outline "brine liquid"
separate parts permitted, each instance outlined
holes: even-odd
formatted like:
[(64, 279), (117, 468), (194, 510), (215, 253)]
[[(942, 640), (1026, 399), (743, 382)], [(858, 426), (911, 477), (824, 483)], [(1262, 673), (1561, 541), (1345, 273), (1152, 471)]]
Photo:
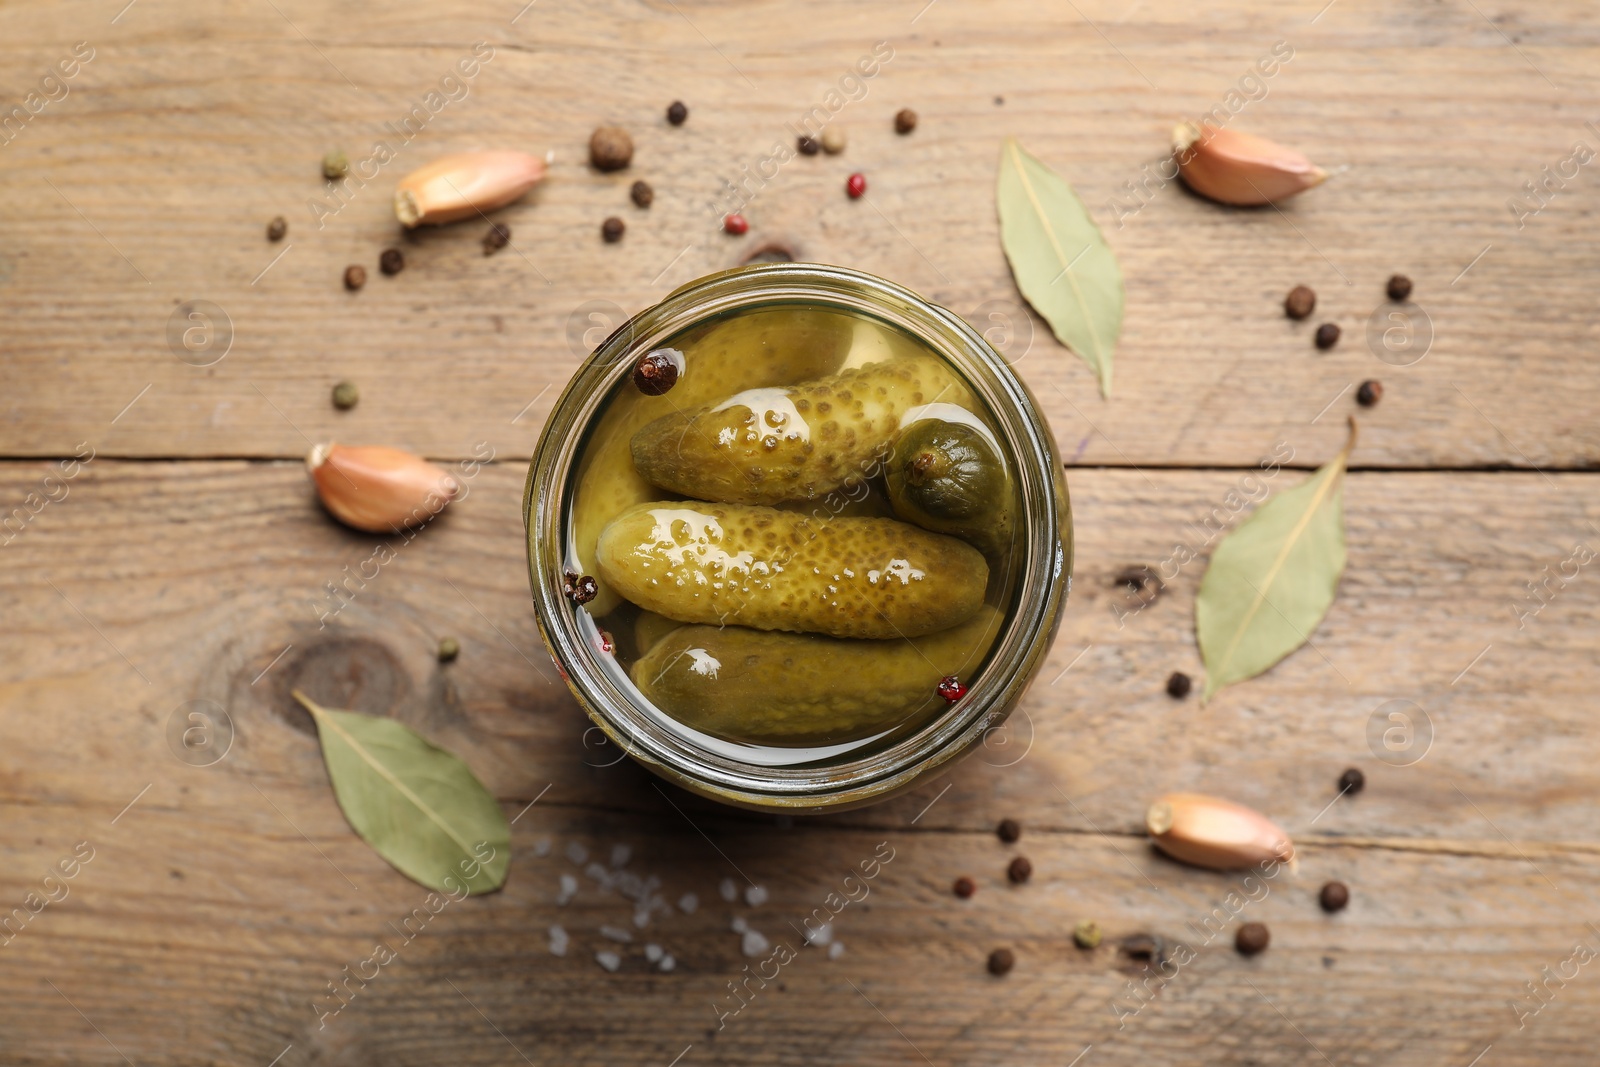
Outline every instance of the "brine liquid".
[(756, 765), (793, 766), (855, 758), (895, 742), (950, 711), (948, 697), (973, 684), (1010, 611), (1021, 553), (989, 542), (996, 515), (972, 514), (955, 524), (967, 540), (898, 518), (887, 484), (895, 445), (912, 432), (951, 427), (992, 447), (996, 465), (975, 481), (1005, 485), (1010, 508), (1017, 509), (1015, 461), (993, 419), (959, 371), (924, 343), (888, 324), (853, 312), (808, 304), (765, 306), (701, 323), (664, 343), (681, 374), (668, 392), (651, 397), (625, 376), (590, 424), (575, 464), (565, 525), (568, 570), (597, 578), (601, 594), (579, 610), (579, 622), (619, 681), (674, 731), (713, 752)]

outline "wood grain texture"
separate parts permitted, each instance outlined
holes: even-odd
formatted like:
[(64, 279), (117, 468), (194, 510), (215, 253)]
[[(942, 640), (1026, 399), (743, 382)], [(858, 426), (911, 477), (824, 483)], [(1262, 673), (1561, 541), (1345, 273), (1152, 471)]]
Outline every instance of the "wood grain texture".
[[(1573, 552), (1600, 539), (1600, 379), (1592, 372), (1595, 168), (1587, 164), (1521, 225), (1506, 203), (1585, 143), (1599, 150), (1600, 37), (1587, 4), (1160, 4), (677, 2), (184, 5), (30, 1), (0, 9), (0, 124), (78, 40), (95, 48), (61, 97), (1, 136), (0, 596), (9, 618), (0, 694), (0, 1061), (32, 1065), (1065, 1063), (1539, 1065), (1590, 1062), (1600, 980), (1573, 946), (1599, 950), (1600, 585)], [(552, 668), (530, 613), (519, 512), (522, 463), (577, 360), (623, 315), (769, 246), (899, 280), (992, 330), (1041, 401), (1068, 460), (1079, 548), (1075, 586), (1055, 649), (1017, 714), (962, 766), (892, 803), (789, 822), (728, 810), (668, 788), (597, 740)], [(1338, 450), (1357, 381), (1381, 378), (1385, 400), (1365, 413), (1347, 492), (1350, 558), (1338, 599), (1306, 649), (1206, 705), (1165, 696), (1169, 671), (1199, 675), (1192, 606), (1209, 547), (1259, 499), (1304, 475), (1256, 471), (1263, 456), (1312, 469)], [(418, 918), (427, 896), (358, 841), (338, 811), (295, 685), (330, 704), (398, 717), (465, 758), (515, 821), (507, 889)], [(1020, 304), (995, 235), (993, 168), (1006, 133), (1071, 180), (1104, 228), (1129, 285), (1113, 400)], [(415, 540), (379, 542), (323, 515), (297, 457), (330, 437), (456, 458), (495, 451), (462, 500)], [(1253, 95), (1232, 124), (1304, 149), (1336, 177), (1280, 210), (1225, 210), (1151, 179), (1174, 121), (1223, 104), (1232, 89)], [(1182, 868), (1151, 852), (1140, 830), (1145, 803), (1175, 788), (1219, 792), (1267, 811), (1300, 842), (1302, 868), (1239, 906), (1240, 878)], [(439, 154), (493, 146), (555, 151), (550, 180), (504, 212), (513, 245), (485, 258), (480, 223), (400, 235), (387, 202), (397, 176)], [(724, 183), (742, 181), (880, 40), (895, 54), (840, 113), (847, 154), (793, 159), (748, 200), (748, 238), (718, 232)], [(495, 52), (457, 98), (320, 229), (307, 200), (328, 197), (317, 162), (334, 145), (360, 160), (481, 40)], [(1390, 327), (1381, 286), (1394, 270), (1410, 274), (1433, 342), (1418, 363), (1395, 367), (1367, 342), (1367, 321)], [(600, 927), (632, 928), (633, 905), (584, 871), (620, 843), (668, 902), (697, 894), (618, 945)], [(885, 842), (895, 856), (833, 923), (845, 954), (831, 960), (794, 930)], [(222, 307), (233, 329), (225, 357), (206, 367), (180, 361), (168, 333), (198, 300)], [(728, 986), (758, 969), (729, 927), (736, 914), (797, 956), (735, 1016)], [(583, 161), (589, 131), (610, 121), (634, 131), (634, 167), (601, 177)], [(337, 612), (324, 587), (359, 572), (381, 542), (396, 554)], [(1248, 961), (1230, 948), (1234, 925), (1268, 922), (1272, 948)], [(1279, 304), (1296, 282), (1319, 291), (1317, 315), (1291, 324)], [(1328, 877), (1351, 885), (1349, 911), (1325, 917), (1313, 897)], [(1255, 88), (1240, 80), (1282, 40), (1294, 56)], [(179, 760), (183, 731), (206, 726), (211, 766)], [(1183, 966), (1134, 959), (1122, 943), (1142, 933)], [(360, 407), (334, 412), (328, 388), (347, 377), (362, 387)], [(759, 907), (723, 901), (723, 880), (771, 891)], [(398, 955), (364, 985), (353, 977), (381, 940)], [(1339, 347), (1316, 355), (1309, 334), (1321, 320), (1344, 327)], [(1092, 954), (1070, 944), (1081, 917), (1107, 931)], [(1019, 852), (1035, 865), (1027, 886), (1006, 885), (1004, 865)], [(983, 964), (1003, 944), (1019, 963), (999, 980)], [(390, 244), (409, 262), (393, 279), (373, 269)], [(1337, 796), (1344, 767), (1366, 771), (1363, 793)], [(627, 201), (636, 177), (656, 188), (648, 213)], [(1026, 827), (1014, 848), (993, 837), (1005, 815)], [(645, 944), (673, 953), (674, 972), (651, 971)], [(338, 283), (349, 263), (369, 268), (359, 294)], [(619, 245), (598, 236), (612, 213), (629, 223)], [(905, 105), (922, 119), (908, 138), (890, 126)], [(842, 195), (850, 171), (868, 175), (866, 198)], [(281, 246), (262, 236), (274, 214), (291, 223)], [(446, 634), (464, 649), (449, 666), (433, 655)], [(691, 108), (681, 129), (662, 118), (674, 97)], [(963, 873), (980, 885), (967, 903), (948, 892)], [(564, 958), (548, 951), (554, 923), (571, 935)], [(56, 460), (94, 454), (65, 481)], [(563, 872), (582, 890), (558, 904)]]
[[(20, 1063), (119, 1063), (63, 994), (136, 1063), (266, 1062), (293, 1044), (283, 1062), (518, 1063), (507, 1038), (535, 1062), (666, 1064), (692, 1043), (685, 1063), (923, 1062), (954, 1062), (1071, 1060), (1088, 1043), (1111, 1062), (1306, 1063), (1311, 1041), (1335, 1062), (1466, 1063), (1492, 1042), (1497, 1063), (1568, 1062), (1583, 1055), (1600, 992), (1586, 968), (1520, 1029), (1510, 1002), (1598, 934), (1590, 929), (1600, 833), (1594, 810), (1600, 600), (1591, 581), (1574, 581), (1519, 630), (1513, 604), (1600, 519), (1586, 474), (1354, 473), (1348, 483), (1351, 560), (1339, 599), (1308, 649), (1203, 707), (1164, 695), (1170, 669), (1198, 670), (1190, 620), (1202, 562), (1178, 569), (1146, 607), (1117, 575), (1170, 553), (1240, 483), (1240, 472), (1073, 471), (1079, 549), (1076, 586), (1056, 649), (1013, 723), (953, 773), (882, 807), (793, 823), (729, 811), (665, 787), (586, 736), (586, 722), (554, 675), (531, 618), (517, 517), (522, 474), (514, 463), (487, 466), (443, 519), (407, 544), (322, 630), (319, 591), (379, 545), (322, 515), (298, 463), (94, 461), (8, 545), (0, 585), (29, 626), (11, 637), (0, 731), (0, 801), (8, 813), (0, 901), (15, 908), (78, 840), (97, 849), (62, 901), (46, 907), (4, 948), (18, 964), (0, 975), (11, 1059)], [(397, 716), (462, 756), (517, 820), (507, 890), (447, 907), (322, 1028), (328, 991), (425, 898), (351, 834), (332, 799), (308, 720), (286, 695), (297, 685), (321, 700)], [(1239, 913), (1272, 926), (1273, 948), (1248, 962), (1201, 924), (1241, 880), (1179, 867), (1149, 851), (1139, 827), (1153, 793), (1181, 787), (1224, 793), (1268, 811), (1302, 842), (1303, 867)], [(631, 928), (632, 907), (564, 857), (574, 842), (604, 865), (621, 842), (669, 901), (696, 892), (699, 910), (658, 916), (625, 947), (606, 942), (601, 924)], [(865, 899), (835, 922), (843, 958), (800, 947), (791, 929), (883, 841), (897, 852)], [(799, 956), (723, 1030), (711, 1005), (748, 972), (729, 922), (736, 913)], [(1114, 941), (1145, 932), (1198, 953), (1139, 1010), (1144, 965), (1112, 946), (1087, 955), (1070, 946), (1071, 925), (1095, 917)], [(1433, 724), (1432, 748), (1413, 766), (1386, 766), (1367, 748), (1368, 717), (1389, 699), (1415, 700)], [(228, 754), (211, 767), (185, 767), (168, 748), (171, 723), (196, 699), (225, 709), (235, 732)], [(724, 877), (769, 887), (768, 905), (733, 908), (717, 895)], [(1330, 920), (1313, 903), (1325, 878), (1350, 883), (1356, 904)], [(0, 469), (8, 496), (26, 493), (47, 467), (15, 462)], [(999, 944), (1018, 951), (1018, 970), (996, 981), (982, 963)], [(1007, 887), (1003, 867), (1019, 851), (1038, 872), (1026, 887)], [(648, 939), (675, 955), (678, 971), (653, 974), (642, 954)], [(1027, 827), (1015, 850), (998, 844), (991, 826), (1009, 814)], [(1344, 766), (1366, 769), (1367, 790), (1335, 801)], [(462, 640), (461, 659), (441, 667), (431, 653), (446, 633)], [(947, 892), (960, 873), (979, 880), (979, 896), (964, 905)], [(551, 922), (573, 938), (565, 959), (548, 954)], [(562, 871), (585, 887), (570, 905), (555, 903)], [(609, 947), (626, 959), (612, 976), (592, 956)]]
[[(16, 99), (81, 37), (91, 39), (96, 58), (0, 152), (0, 290), (8, 310), (8, 372), (0, 453), (59, 456), (86, 440), (108, 456), (301, 456), (310, 437), (378, 440), (449, 458), (494, 427), (524, 456), (590, 332), (774, 241), (798, 257), (850, 265), (899, 280), (991, 328), (991, 313), (1012, 317), (1019, 368), (1041, 398), (1068, 455), (1099, 465), (1247, 465), (1290, 427), (1336, 443), (1337, 419), (1305, 427), (1323, 408), (1349, 409), (1355, 382), (1380, 376), (1388, 389), (1357, 462), (1368, 466), (1589, 468), (1600, 460), (1600, 387), (1591, 371), (1593, 242), (1571, 239), (1594, 224), (1593, 167), (1586, 167), (1520, 228), (1506, 202), (1569, 155), (1599, 106), (1600, 39), (1579, 0), (1487, 12), (1455, 0), (1408, 8), (1343, 0), (1326, 13), (1229, 1), (1189, 13), (1174, 5), (1092, 3), (1050, 11), (1029, 3), (861, 5), (603, 3), (522, 7), (403, 3), (361, 12), (302, 3), (186, 11), (146, 0), (116, 21), (68, 19), (54, 4), (6, 8), (7, 100)], [(1088, 374), (1018, 303), (997, 239), (992, 189), (1000, 137), (1008, 132), (1063, 174), (1096, 213), (1122, 263), (1129, 296), (1112, 403), (1099, 401)], [(1176, 119), (1216, 107), (1281, 40), (1294, 57), (1258, 84), (1232, 124), (1303, 148), (1337, 177), (1281, 209), (1228, 210), (1147, 181)], [(549, 181), (501, 216), (514, 231), (513, 247), (485, 259), (473, 223), (400, 237), (388, 201), (397, 175), (439, 154), (487, 145), (555, 151)], [(734, 241), (715, 229), (723, 183), (744, 181), (880, 40), (895, 53), (839, 116), (852, 141), (845, 156), (796, 158), (754, 192), (751, 235)], [(320, 229), (307, 201), (326, 196), (317, 161), (336, 144), (360, 161), (481, 39), (496, 50), (469, 87)], [(1389, 329), (1382, 284), (1394, 270), (1408, 272), (1433, 339), (1425, 359), (1403, 369), (1378, 360), (1366, 342), (1368, 317)], [(169, 350), (169, 324), (197, 299), (222, 307), (232, 325), (231, 349), (215, 366), (191, 367)], [(632, 128), (638, 147), (632, 169), (601, 177), (583, 159), (589, 130), (606, 121)], [(1315, 318), (1292, 324), (1280, 312), (1283, 293), (1299, 282), (1321, 293)], [(345, 416), (330, 409), (327, 389), (342, 377), (362, 384), (363, 405)], [(410, 266), (392, 280), (371, 269), (388, 244), (405, 248)], [(1309, 334), (1324, 319), (1345, 328), (1339, 348), (1317, 355)], [(642, 176), (657, 189), (648, 213), (627, 203), (627, 185)], [(599, 223), (614, 213), (630, 223), (624, 242), (603, 246)], [(890, 117), (909, 104), (922, 116), (913, 136), (895, 136)], [(368, 287), (351, 295), (338, 282), (348, 263), (368, 266)], [(851, 202), (841, 187), (854, 169), (870, 176), (869, 197)], [(292, 226), (282, 247), (264, 241), (265, 222), (281, 212)], [(662, 110), (676, 96), (691, 104), (688, 124), (669, 128)]]

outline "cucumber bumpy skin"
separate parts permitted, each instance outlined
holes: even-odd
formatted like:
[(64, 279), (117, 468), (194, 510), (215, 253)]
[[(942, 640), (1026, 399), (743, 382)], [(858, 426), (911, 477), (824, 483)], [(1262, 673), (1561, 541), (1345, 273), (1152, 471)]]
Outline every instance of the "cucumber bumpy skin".
[(1009, 472), (989, 436), (969, 413), (957, 410), (974, 423), (931, 417), (912, 422), (901, 430), (887, 465), (885, 483), (896, 516), (923, 528), (961, 538), (981, 550), (993, 562), (1010, 551), (1014, 537), (1014, 491)]
[(647, 425), (632, 437), (633, 465), (645, 479), (675, 493), (726, 503), (765, 504), (815, 499), (878, 474), (905, 411), (941, 400), (956, 403), (965, 401), (968, 392), (943, 362), (930, 354), (879, 362), (787, 387), (753, 389), (737, 393), (716, 404), (681, 410)]
[(858, 641), (752, 630), (741, 627), (683, 626), (657, 641), (629, 672), (641, 692), (660, 709), (689, 727), (732, 741), (781, 745), (840, 743), (865, 737), (947, 706), (936, 690), (941, 679), (952, 674), (968, 682), (997, 637), (1004, 616), (987, 604), (975, 616), (957, 627), (912, 640)]
[[(641, 428), (668, 413), (709, 403), (735, 389), (757, 388), (834, 372), (856, 342), (855, 320), (841, 313), (803, 308), (782, 308), (748, 314), (718, 322), (700, 335), (674, 341), (684, 354), (684, 371), (669, 393), (650, 397), (625, 384), (592, 431), (575, 482), (572, 507), (573, 555), (568, 564), (580, 573), (594, 574), (594, 545), (604, 525), (630, 506), (665, 495), (636, 472), (629, 450), (629, 440)], [(604, 585), (586, 608), (595, 618), (606, 615), (620, 603), (617, 595)]]
[(963, 623), (982, 607), (989, 568), (980, 552), (963, 542), (892, 519), (839, 517), (823, 521), (773, 508), (685, 501), (637, 504), (604, 528), (596, 547), (601, 582), (642, 609), (684, 622), (821, 633), (837, 637), (881, 639), (918, 637)]

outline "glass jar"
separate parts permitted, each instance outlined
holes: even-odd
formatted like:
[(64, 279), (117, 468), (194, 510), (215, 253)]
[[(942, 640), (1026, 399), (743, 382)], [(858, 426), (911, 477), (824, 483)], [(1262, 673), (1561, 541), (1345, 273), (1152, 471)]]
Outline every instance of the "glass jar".
[[(524, 502), (532, 593), (541, 634), (564, 679), (598, 729), (624, 752), (667, 780), (713, 799), (756, 810), (812, 813), (861, 806), (904, 792), (971, 751), (1010, 714), (1046, 656), (1069, 592), (1073, 545), (1068, 495), (1054, 439), (1033, 397), (1005, 361), (973, 327), (949, 311), (897, 285), (858, 271), (817, 264), (763, 263), (725, 271), (689, 283), (624, 323), (597, 348), (572, 379), (552, 411), (531, 462)], [(643, 697), (614, 660), (593, 618), (565, 594), (572, 500), (579, 458), (587, 433), (616, 389), (625, 388), (638, 359), (699, 324), (737, 312), (799, 305), (868, 318), (914, 337), (958, 369), (991, 418), (1016, 476), (1018, 512), (1010, 601), (1004, 623), (986, 661), (957, 703), (913, 732), (873, 751), (854, 750), (796, 765), (776, 765), (684, 729)]]

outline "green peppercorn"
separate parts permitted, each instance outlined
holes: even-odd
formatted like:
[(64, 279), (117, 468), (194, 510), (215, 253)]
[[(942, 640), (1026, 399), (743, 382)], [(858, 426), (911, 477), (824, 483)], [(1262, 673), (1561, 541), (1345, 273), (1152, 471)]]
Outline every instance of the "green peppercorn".
[(341, 410), (348, 410), (356, 406), (359, 400), (359, 391), (356, 385), (347, 379), (336, 384), (332, 391), (332, 401), (335, 407)]
[(446, 637), (441, 639), (438, 646), (437, 655), (438, 660), (445, 663), (454, 661), (460, 653), (460, 646), (458, 640), (452, 637)]
[(344, 179), (349, 173), (349, 160), (342, 151), (336, 149), (328, 152), (323, 158), (321, 166), (324, 177), (330, 181), (338, 181)]
[(1102, 939), (1102, 932), (1098, 924), (1092, 920), (1080, 920), (1075, 926), (1073, 934), (1073, 940), (1078, 947), (1087, 950), (1091, 950), (1097, 947)]

